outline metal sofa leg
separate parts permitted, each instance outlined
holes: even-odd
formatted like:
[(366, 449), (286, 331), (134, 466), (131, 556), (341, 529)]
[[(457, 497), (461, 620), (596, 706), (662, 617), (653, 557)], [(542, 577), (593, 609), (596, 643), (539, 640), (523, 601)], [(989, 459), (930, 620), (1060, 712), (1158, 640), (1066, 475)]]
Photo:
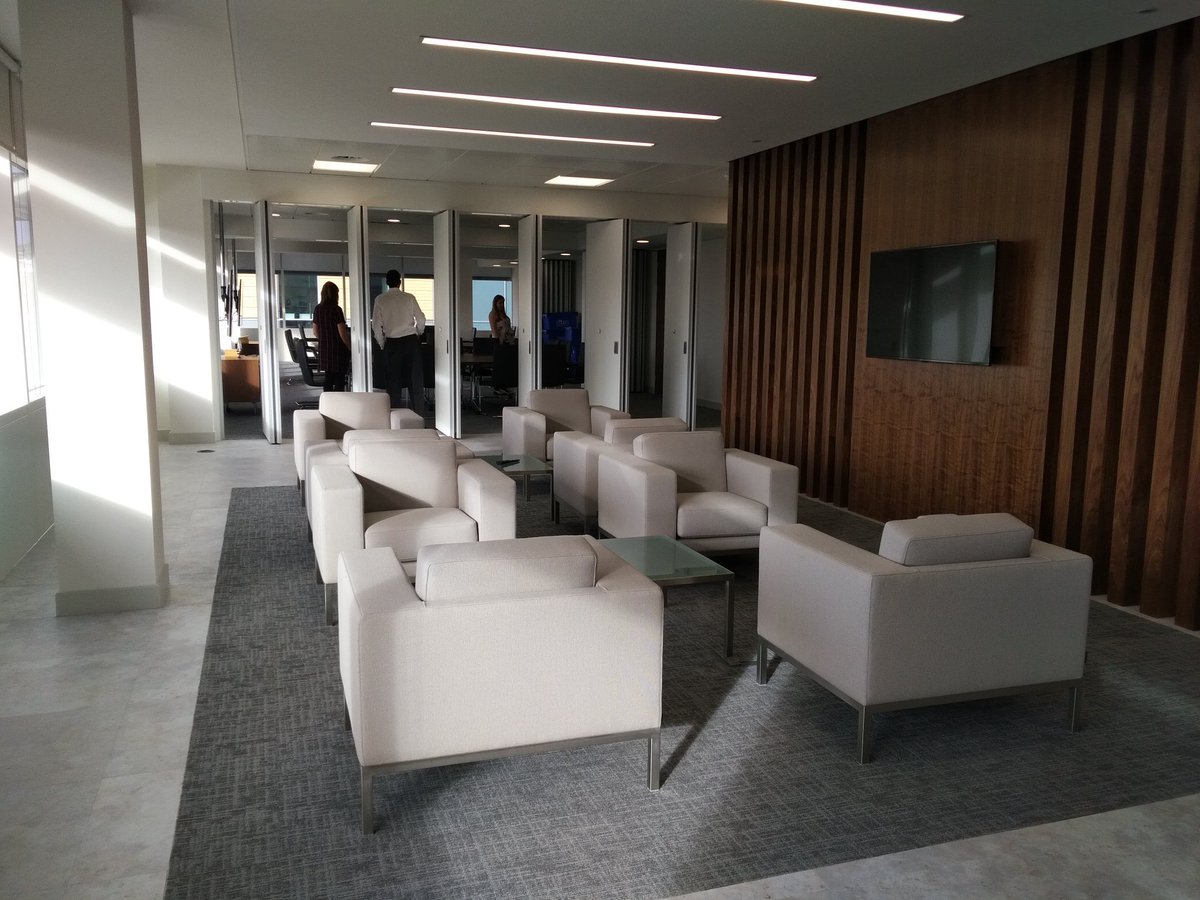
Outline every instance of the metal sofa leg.
[(859, 708), (858, 726), (858, 748), (860, 765), (870, 762), (873, 748), (873, 727), (872, 714), (867, 707)]
[(1082, 686), (1077, 685), (1073, 687), (1069, 688), (1068, 696), (1069, 706), (1069, 725), (1071, 733), (1079, 731), (1082, 725)]
[(660, 787), (661, 770), (660, 757), (660, 748), (661, 732), (656, 732), (648, 738), (648, 787), (650, 791), (658, 791)]
[(360, 767), (361, 805), (361, 826), (363, 834), (372, 834), (374, 830), (372, 775), (366, 767)]
[(327, 583), (324, 586), (325, 620), (327, 625), (334, 625), (337, 621), (337, 584)]
[(768, 678), (769, 650), (765, 641), (760, 636), (757, 640), (757, 659), (756, 676), (757, 684), (762, 685), (766, 685)]

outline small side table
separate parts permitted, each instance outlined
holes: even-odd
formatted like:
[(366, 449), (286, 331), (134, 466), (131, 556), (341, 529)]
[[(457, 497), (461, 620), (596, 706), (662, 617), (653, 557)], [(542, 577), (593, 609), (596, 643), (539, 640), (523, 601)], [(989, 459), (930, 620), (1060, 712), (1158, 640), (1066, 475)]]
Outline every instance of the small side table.
[(523, 499), (529, 501), (529, 480), (532, 475), (549, 475), (553, 478), (553, 467), (551, 462), (531, 456), (522, 455), (514, 457), (490, 456), (481, 457), (487, 462), (500, 471), (523, 482)]

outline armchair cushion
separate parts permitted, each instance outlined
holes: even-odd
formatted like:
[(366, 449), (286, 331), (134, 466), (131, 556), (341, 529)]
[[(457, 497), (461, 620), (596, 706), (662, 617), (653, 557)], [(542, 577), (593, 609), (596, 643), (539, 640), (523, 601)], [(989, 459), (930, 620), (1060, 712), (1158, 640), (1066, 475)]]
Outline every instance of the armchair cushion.
[(677, 494), (677, 536), (681, 539), (703, 538), (755, 534), (767, 523), (767, 509), (762, 503), (728, 492), (697, 492)]
[(591, 544), (581, 536), (551, 536), (518, 541), (492, 541), (479, 546), (455, 545), (429, 546), (419, 555), (415, 585), (417, 595), (428, 604), (456, 602), (466, 599), (483, 600), (530, 592), (591, 588), (596, 583), (597, 559)]
[(346, 432), (353, 429), (374, 428), (388, 428), (390, 424), (390, 402), (387, 394), (374, 392), (323, 392), (318, 401), (318, 410), (325, 419), (325, 437), (340, 438)]
[(587, 390), (583, 389), (540, 389), (530, 391), (528, 407), (543, 414), (547, 420), (547, 434), (560, 430), (591, 432), (591, 416)]
[(664, 432), (684, 432), (688, 430), (687, 423), (677, 417), (650, 417), (648, 418), (611, 418), (605, 422), (601, 435), (606, 443), (628, 449), (636, 437), (643, 433)]
[(453, 544), (477, 541), (477, 522), (459, 508), (417, 508), (364, 514), (364, 544), (366, 548), (387, 547), (393, 550), (398, 560), (406, 561), (416, 559), (421, 548), (433, 544)]
[(1004, 513), (969, 515), (942, 514), (924, 516), (914, 519), (892, 521), (885, 524), (879, 551), (880, 556), (906, 566), (941, 565), (1029, 557), (1034, 535), (1033, 529), (1010, 514)]
[(645, 433), (635, 438), (633, 444), (634, 452), (638, 457), (672, 469), (678, 477), (678, 489), (681, 493), (707, 491), (723, 492), (727, 490), (726, 457), (722, 434), (716, 431), (675, 433), (671, 432)]
[(431, 507), (458, 507), (455, 448), (452, 442), (433, 440), (395, 442), (363, 442), (352, 445), (349, 456), (350, 467), (363, 483), (364, 512)]

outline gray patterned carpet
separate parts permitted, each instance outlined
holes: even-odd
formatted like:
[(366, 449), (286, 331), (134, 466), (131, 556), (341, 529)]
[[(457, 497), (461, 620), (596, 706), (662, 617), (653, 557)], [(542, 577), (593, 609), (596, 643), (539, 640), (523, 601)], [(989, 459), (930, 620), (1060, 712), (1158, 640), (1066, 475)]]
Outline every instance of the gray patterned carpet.
[[(165, 897), (286, 898), (648, 898), (661, 897), (1122, 807), (1200, 791), (1200, 641), (1098, 604), (1092, 609), (1085, 729), (1076, 735), (1066, 729), (1065, 695), (1036, 695), (880, 715), (876, 725), (876, 762), (856, 764), (854, 711), (782, 665), (766, 687), (755, 686), (752, 667), (730, 669), (717, 657), (722, 611), (720, 587), (673, 591), (668, 602), (664, 682), (663, 789), (655, 795), (644, 788), (644, 743), (636, 742), (449, 767), (376, 780), (377, 834), (363, 837), (358, 830), (358, 770), (351, 739), (342, 727), (334, 629), (326, 628), (296, 492), (288, 487), (233, 491)], [(878, 539), (878, 525), (814, 503), (803, 511), (806, 521), (868, 547)], [(738, 559), (738, 644), (748, 655), (754, 629), (755, 564)], [(520, 513), (519, 534), (551, 533), (545, 484), (537, 484)]]

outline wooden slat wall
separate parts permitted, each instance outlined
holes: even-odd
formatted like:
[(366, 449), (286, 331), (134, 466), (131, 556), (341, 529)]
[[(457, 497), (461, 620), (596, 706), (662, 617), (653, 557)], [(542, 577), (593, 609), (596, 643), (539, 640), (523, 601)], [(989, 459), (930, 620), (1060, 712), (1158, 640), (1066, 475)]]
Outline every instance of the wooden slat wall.
[(1064, 292), (1071, 300), (1060, 309), (1061, 347), (1055, 358), (1043, 501), (1043, 531), (1054, 541), (1081, 548), (1096, 560), (1097, 584), (1115, 603), (1136, 604), (1153, 616), (1174, 615), (1181, 624), (1196, 629), (1200, 583), (1200, 464), (1198, 394), (1200, 375), (1200, 231), (1197, 227), (1197, 199), (1200, 194), (1200, 54), (1197, 19), (1076, 56), (1075, 116), (1064, 219), (1077, 225), (1062, 243)]
[[(939, 511), (1008, 510), (1034, 524), (1043, 538), (1088, 552), (1096, 562), (1096, 589), (1193, 629), (1200, 627), (1200, 227), (1200, 27), (1193, 20), (733, 162), (730, 169), (729, 316), (726, 332), (724, 423), (728, 443), (798, 464), (803, 492), (882, 519)], [(868, 359), (862, 354), (867, 266), (872, 250), (989, 238), (1003, 240), (994, 337), (999, 357), (986, 369)]]
[(724, 426), (728, 444), (797, 464), (801, 470), (801, 491), (844, 506), (848, 498), (850, 429), (849, 406), (855, 358), (858, 264), (865, 129), (860, 123), (732, 163), (728, 252), (730, 291), (725, 351)]

